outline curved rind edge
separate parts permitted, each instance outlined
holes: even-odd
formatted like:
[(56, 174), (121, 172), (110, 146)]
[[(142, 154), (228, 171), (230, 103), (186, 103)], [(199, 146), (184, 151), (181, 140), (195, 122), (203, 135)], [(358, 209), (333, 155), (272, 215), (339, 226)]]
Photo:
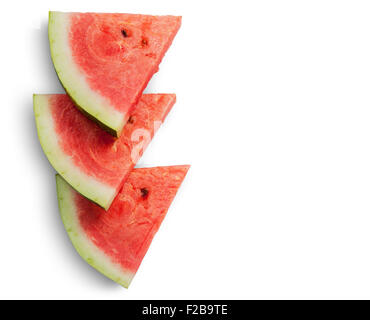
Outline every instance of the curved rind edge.
[(101, 182), (89, 176), (75, 166), (72, 159), (64, 153), (59, 144), (57, 135), (54, 129), (54, 121), (50, 112), (49, 99), (50, 95), (40, 95), (34, 94), (33, 99), (34, 111), (37, 130), (38, 135), (41, 146), (46, 156), (53, 167), (73, 188), (85, 197), (107, 210), (110, 206), (117, 193), (116, 189)]
[(118, 138), (125, 124), (124, 115), (111, 106), (108, 100), (91, 89), (84, 79), (84, 75), (79, 71), (73, 60), (68, 41), (68, 29), (69, 13), (49, 11), (49, 17), (48, 32), (51, 56), (57, 75), (62, 85), (68, 94), (75, 103), (77, 107), (86, 113), (89, 117), (95, 121), (104, 129)]
[(61, 176), (57, 174), (56, 179), (58, 202), (61, 217), (66, 231), (74, 247), (81, 257), (90, 265), (107, 277), (126, 288), (129, 286), (134, 276), (134, 273), (122, 270), (120, 266), (111, 261), (109, 257), (96, 247), (89, 239), (78, 223), (77, 208), (75, 207), (73, 198), (74, 192), (72, 188)]

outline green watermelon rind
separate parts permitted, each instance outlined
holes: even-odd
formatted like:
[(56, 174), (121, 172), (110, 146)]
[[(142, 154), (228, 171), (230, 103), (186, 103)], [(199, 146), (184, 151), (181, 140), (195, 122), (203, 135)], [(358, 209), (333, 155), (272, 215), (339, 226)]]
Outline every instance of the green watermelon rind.
[(100, 95), (95, 91), (91, 89), (85, 79), (85, 77), (79, 70), (73, 59), (69, 44), (68, 35), (68, 29), (70, 13), (58, 12), (49, 11), (49, 24), (48, 28), (51, 56), (56, 72), (61, 83), (68, 94), (75, 103), (77, 107), (106, 130), (116, 137), (120, 136), (125, 120), (123, 114), (115, 109), (106, 98)]
[(129, 286), (134, 276), (132, 272), (123, 270), (122, 267), (112, 261), (105, 253), (98, 249), (88, 237), (81, 227), (78, 220), (77, 209), (74, 204), (74, 191), (62, 177), (57, 174), (56, 179), (58, 202), (60, 214), (65, 228), (74, 247), (79, 254), (88, 264), (112, 280), (126, 288)]
[(117, 192), (115, 188), (104, 184), (94, 178), (89, 176), (78, 168), (70, 157), (64, 153), (60, 145), (57, 133), (55, 133), (53, 116), (50, 111), (49, 100), (49, 95), (42, 95), (34, 94), (33, 97), (34, 110), (36, 125), (39, 139), (43, 150), (49, 161), (54, 168), (74, 189), (87, 198), (107, 210), (112, 202)]

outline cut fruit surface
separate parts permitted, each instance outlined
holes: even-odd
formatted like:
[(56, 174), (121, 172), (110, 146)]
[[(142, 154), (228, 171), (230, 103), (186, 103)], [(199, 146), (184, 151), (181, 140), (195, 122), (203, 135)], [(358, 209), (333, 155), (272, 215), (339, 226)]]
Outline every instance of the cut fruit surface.
[(189, 168), (185, 166), (177, 166), (133, 169), (120, 192), (107, 212), (75, 191), (60, 175), (56, 175), (58, 200), (61, 216), (66, 230), (74, 246), (83, 259), (99, 271), (116, 282), (127, 288), (130, 283), (147, 251), (153, 238), (159, 227)]
[(159, 64), (181, 25), (181, 17), (169, 16), (155, 16), (131, 14), (87, 13), (75, 13), (49, 12), (49, 36), (51, 55), (58, 76), (63, 86), (76, 105), (113, 135), (119, 136), (131, 113), (151, 77), (158, 69)]
[(71, 99), (66, 94), (55, 94), (51, 95), (34, 95), (34, 110), (38, 134), (41, 145), (50, 162), (55, 169), (70, 185), (87, 198), (104, 208), (108, 209), (123, 183), (139, 159), (175, 102), (176, 98), (175, 94), (144, 94), (129, 119), (119, 139), (115, 138), (102, 129), (94, 122), (85, 117), (74, 105)]

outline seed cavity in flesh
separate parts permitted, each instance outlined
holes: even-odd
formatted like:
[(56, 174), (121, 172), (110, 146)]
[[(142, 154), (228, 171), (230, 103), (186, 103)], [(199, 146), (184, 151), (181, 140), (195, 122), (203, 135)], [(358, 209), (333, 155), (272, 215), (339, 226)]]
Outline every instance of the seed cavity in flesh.
[(141, 45), (142, 47), (146, 47), (148, 44), (148, 40), (146, 38), (142, 38), (141, 43)]

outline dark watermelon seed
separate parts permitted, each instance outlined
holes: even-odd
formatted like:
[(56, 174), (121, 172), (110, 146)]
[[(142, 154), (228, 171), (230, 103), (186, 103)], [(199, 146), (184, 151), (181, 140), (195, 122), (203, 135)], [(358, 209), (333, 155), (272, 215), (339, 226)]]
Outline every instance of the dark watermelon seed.
[(130, 116), (128, 120), (128, 123), (132, 124), (133, 122), (134, 124), (134, 120), (132, 116)]
[(145, 188), (141, 188), (140, 191), (141, 191), (141, 195), (143, 199), (146, 199), (148, 196), (149, 191)]
[(121, 32), (122, 34), (125, 38), (128, 37), (127, 31), (124, 29), (122, 29)]

